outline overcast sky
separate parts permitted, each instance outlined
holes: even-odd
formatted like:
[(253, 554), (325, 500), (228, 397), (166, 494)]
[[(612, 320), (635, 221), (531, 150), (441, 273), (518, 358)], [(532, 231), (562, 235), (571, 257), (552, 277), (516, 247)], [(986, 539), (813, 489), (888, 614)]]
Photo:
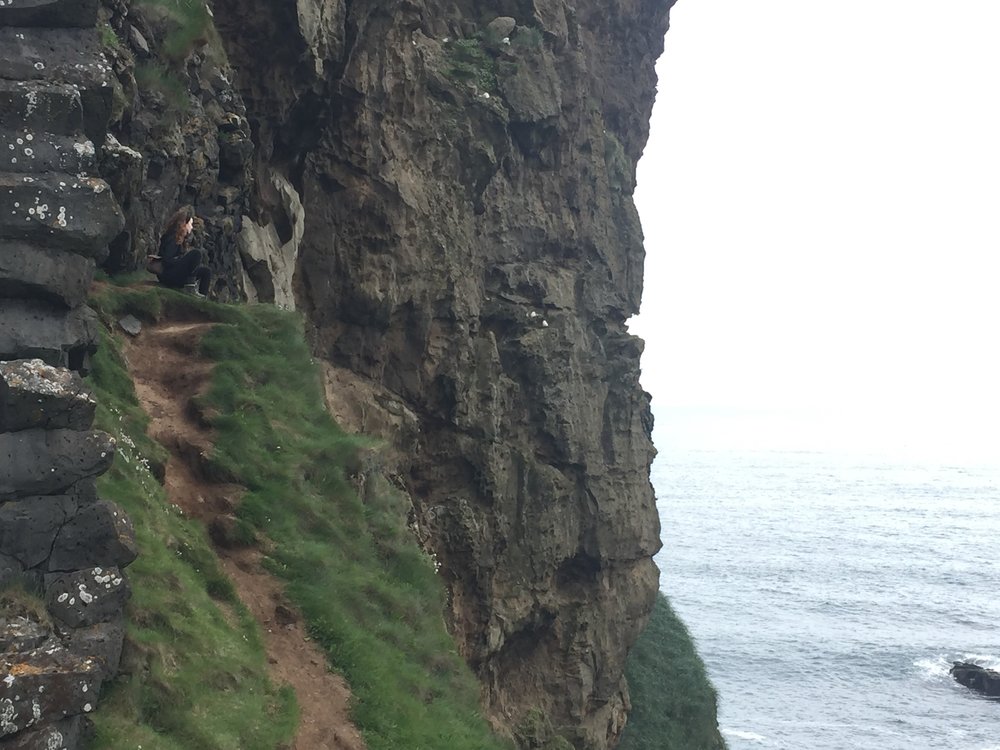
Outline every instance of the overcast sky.
[(730, 412), (767, 412), (792, 419), (834, 420), (839, 439), (960, 443), (1000, 457), (1000, 259), (1000, 0), (843, 0), (837, 3), (800, 0), (680, 0), (673, 10), (648, 146), (640, 164), (636, 198), (647, 239), (643, 312), (630, 328), (647, 340), (642, 379), (656, 410), (703, 407)]

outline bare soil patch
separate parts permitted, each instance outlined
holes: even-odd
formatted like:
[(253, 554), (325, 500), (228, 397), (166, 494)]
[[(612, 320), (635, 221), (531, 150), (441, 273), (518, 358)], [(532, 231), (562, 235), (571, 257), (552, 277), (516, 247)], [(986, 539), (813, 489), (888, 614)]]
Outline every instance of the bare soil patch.
[[(207, 475), (201, 459), (212, 448), (212, 435), (191, 399), (208, 387), (212, 364), (198, 357), (198, 343), (211, 323), (171, 323), (147, 327), (127, 345), (126, 356), (138, 397), (151, 420), (149, 433), (171, 453), (166, 468), (165, 484), (170, 500), (188, 516), (210, 525), (224, 521), (237, 507), (242, 489), (238, 485), (215, 481)], [(364, 750), (364, 742), (349, 717), (350, 690), (343, 679), (328, 670), (325, 654), (309, 639), (300, 616), (284, 595), (282, 583), (261, 567), (259, 549), (227, 549), (216, 547), (223, 568), (232, 581), (239, 597), (262, 627), (272, 680), (292, 686), (301, 710), (300, 726), (291, 750)]]

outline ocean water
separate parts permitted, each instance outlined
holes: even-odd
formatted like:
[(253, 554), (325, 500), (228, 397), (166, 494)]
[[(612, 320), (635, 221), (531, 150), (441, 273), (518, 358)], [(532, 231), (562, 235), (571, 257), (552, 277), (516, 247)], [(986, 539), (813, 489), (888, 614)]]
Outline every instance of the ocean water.
[(1000, 701), (985, 700), (953, 681), (947, 672), (953, 660), (970, 659), (1000, 669), (1000, 467), (908, 463), (824, 453), (733, 450), (679, 450), (662, 446), (651, 475), (658, 499), (664, 547), (656, 559), (662, 571), (661, 586), (694, 635), (720, 697), (720, 725), (731, 750), (1000, 750)]

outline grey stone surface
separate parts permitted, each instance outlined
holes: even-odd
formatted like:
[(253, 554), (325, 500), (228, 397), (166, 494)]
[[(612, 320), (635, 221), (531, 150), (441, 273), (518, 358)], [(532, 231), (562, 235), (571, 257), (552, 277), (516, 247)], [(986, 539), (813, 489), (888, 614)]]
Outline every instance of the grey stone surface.
[(76, 254), (34, 245), (21, 241), (0, 240), (0, 297), (41, 299), (71, 308), (81, 305), (85, 299), (94, 275), (95, 265), (92, 259)]
[(101, 686), (101, 665), (94, 659), (77, 657), (66, 649), (56, 646), (50, 647), (44, 646), (28, 652), (0, 654), (0, 673), (7, 676), (0, 680), (0, 737), (14, 734), (28, 728), (61, 720), (68, 716), (89, 713), (96, 705)]
[(28, 430), (20, 432), (0, 434), (0, 501), (60, 492), (81, 480), (102, 474), (112, 463), (116, 443), (107, 433), (64, 430)]
[[(0, 128), (11, 130), (27, 129), (31, 132), (50, 132), (66, 136), (83, 131), (83, 113), (82, 102), (79, 88), (69, 84), (38, 81), (16, 81), (0, 79)], [(16, 164), (16, 156), (9, 153), (0, 158), (0, 168)]]
[(49, 366), (39, 359), (0, 361), (0, 432), (10, 432), (33, 428), (85, 430), (92, 426), (96, 406), (96, 402), (78, 374), (67, 369)]
[(43, 302), (12, 299), (0, 299), (0, 360), (8, 360), (38, 358), (55, 367), (70, 367), (76, 370), (81, 370), (86, 358), (97, 349), (99, 323), (94, 312), (84, 305), (67, 313)]
[(48, 724), (41, 725), (0, 740), (0, 750), (81, 750), (86, 747), (86, 739), (89, 729), (89, 720), (83, 715), (77, 715)]
[(8, 0), (0, 10), (0, 26), (63, 27), (92, 27), (96, 24), (98, 0)]
[(52, 636), (51, 630), (28, 618), (21, 616), (16, 616), (6, 619), (0, 620), (0, 652), (7, 653), (18, 653), (30, 651), (39, 647)]
[(45, 81), (69, 84), (79, 88), (83, 109), (83, 129), (93, 138), (102, 139), (110, 116), (117, 82), (110, 64), (102, 50), (96, 29), (92, 25), (88, 28), (45, 28), (37, 29), (0, 28), (0, 77), (19, 81)]
[(24, 572), (24, 568), (18, 560), (12, 557), (0, 554), (0, 586), (5, 586), (14, 581), (18, 580)]
[(0, 553), (15, 558), (26, 568), (32, 568), (42, 563), (48, 558), (57, 534), (70, 515), (76, 511), (76, 503), (72, 498), (64, 495), (47, 495), (0, 503)]
[(18, 129), (0, 131), (0, 167), (5, 172), (36, 174), (47, 172), (60, 172), (75, 175), (84, 172), (92, 172), (96, 162), (96, 152), (92, 143), (82, 136), (52, 134), (47, 132)]
[(25, 240), (40, 242), (51, 248), (69, 250), (93, 258), (99, 262), (107, 256), (107, 245), (124, 227), (124, 217), (107, 183), (99, 178), (73, 176), (68, 174), (49, 174), (37, 177), (17, 174), (0, 174), (0, 239)]
[(119, 327), (126, 333), (131, 336), (137, 336), (141, 333), (142, 327), (142, 323), (134, 316), (128, 315), (118, 320)]
[(66, 648), (82, 658), (91, 657), (100, 663), (104, 680), (108, 679), (117, 672), (121, 656), (125, 631), (124, 616), (120, 615), (108, 621), (85, 627), (68, 629), (62, 639)]
[(118, 506), (110, 501), (99, 500), (82, 508), (61, 527), (52, 546), (48, 564), (49, 571), (69, 571), (95, 566), (128, 566), (138, 555), (134, 529), (126, 513)]
[(64, 624), (74, 628), (85, 627), (113, 620), (119, 615), (131, 593), (127, 580), (117, 567), (99, 566), (85, 570), (45, 575), (45, 596), (49, 612)]

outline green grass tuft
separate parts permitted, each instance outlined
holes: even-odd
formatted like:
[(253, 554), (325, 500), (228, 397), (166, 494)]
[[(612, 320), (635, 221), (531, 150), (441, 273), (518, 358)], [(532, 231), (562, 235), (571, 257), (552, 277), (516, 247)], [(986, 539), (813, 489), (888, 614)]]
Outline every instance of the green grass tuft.
[(717, 697), (689, 633), (663, 594), (658, 594), (650, 623), (630, 654), (626, 670), (633, 708), (618, 750), (725, 750), (726, 745), (719, 732), (717, 722)]

